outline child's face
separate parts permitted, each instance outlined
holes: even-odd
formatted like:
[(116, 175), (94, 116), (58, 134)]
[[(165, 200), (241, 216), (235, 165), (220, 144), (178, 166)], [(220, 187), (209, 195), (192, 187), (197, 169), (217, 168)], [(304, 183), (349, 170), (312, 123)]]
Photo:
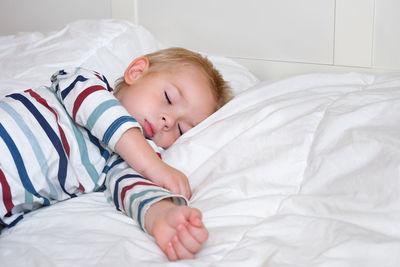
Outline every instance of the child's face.
[(194, 67), (185, 67), (173, 73), (165, 71), (150, 73), (146, 71), (136, 77), (131, 83), (127, 80), (128, 86), (118, 97), (122, 104), (128, 111), (141, 125), (144, 131), (145, 136), (153, 140), (158, 146), (166, 148), (170, 146), (179, 136), (187, 131), (215, 112), (215, 100), (208, 82), (205, 75)]

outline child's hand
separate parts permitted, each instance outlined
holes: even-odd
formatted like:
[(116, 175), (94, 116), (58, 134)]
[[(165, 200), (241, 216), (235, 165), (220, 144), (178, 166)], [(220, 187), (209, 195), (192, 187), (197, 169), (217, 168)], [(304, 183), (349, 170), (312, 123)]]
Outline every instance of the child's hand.
[(147, 231), (155, 238), (158, 245), (163, 251), (165, 253), (169, 260), (173, 261), (183, 259), (193, 259), (196, 252), (200, 250), (202, 245), (208, 238), (208, 232), (201, 220), (202, 216), (199, 210), (186, 206), (176, 206), (170, 201), (165, 199), (152, 205), (148, 211), (145, 218), (145, 226)]
[(187, 177), (181, 172), (163, 162), (146, 140), (138, 128), (131, 128), (125, 132), (115, 146), (115, 151), (135, 170), (156, 184), (169, 190), (173, 193), (182, 195), (189, 199), (190, 199), (191, 193), (190, 186)]
[(191, 196), (191, 191), (188, 179), (185, 174), (174, 168), (164, 163), (158, 167), (160, 168), (154, 168), (151, 175), (150, 174), (148, 178), (156, 184), (169, 190), (173, 193), (183, 195), (189, 200)]

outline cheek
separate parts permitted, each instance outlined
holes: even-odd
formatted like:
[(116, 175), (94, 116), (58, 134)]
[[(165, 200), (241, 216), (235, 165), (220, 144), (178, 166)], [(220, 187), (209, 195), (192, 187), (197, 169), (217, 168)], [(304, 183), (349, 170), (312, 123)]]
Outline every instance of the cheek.
[(156, 137), (155, 135), (152, 140), (160, 147), (167, 148), (169, 147), (176, 141), (177, 137), (176, 135), (171, 132), (161, 132), (163, 133), (158, 133)]

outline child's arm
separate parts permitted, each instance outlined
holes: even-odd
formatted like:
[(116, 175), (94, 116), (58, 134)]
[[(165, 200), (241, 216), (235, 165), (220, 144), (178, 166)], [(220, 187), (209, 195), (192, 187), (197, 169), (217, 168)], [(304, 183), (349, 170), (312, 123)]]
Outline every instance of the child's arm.
[(165, 189), (154, 184), (138, 174), (123, 161), (119, 160), (118, 155), (114, 155), (110, 162), (111, 167), (106, 174), (106, 189), (105, 193), (108, 200), (114, 203), (116, 209), (124, 212), (138, 222), (140, 228), (154, 237), (158, 245), (170, 260), (187, 259), (193, 258), (194, 254), (199, 250), (208, 237), (208, 232), (203, 223), (200, 211), (194, 208), (187, 206), (188, 202), (185, 198), (179, 195), (173, 194)]
[(174, 193), (183, 195), (188, 199), (191, 197), (191, 192), (187, 177), (181, 172), (163, 162), (146, 140), (138, 128), (130, 128), (120, 138), (115, 147), (115, 151), (134, 169), (158, 185), (168, 189)]
[[(130, 166), (149, 179), (175, 193), (182, 194), (189, 198), (190, 196), (190, 189), (188, 181), (185, 175), (161, 161), (140, 132), (141, 126), (126, 110), (114, 96), (106, 78), (102, 75), (93, 71), (79, 68), (68, 70), (61, 70), (52, 76), (52, 89), (74, 122), (88, 130), (112, 150), (120, 154), (123, 159), (127, 161)], [(119, 144), (117, 149), (116, 147), (117, 142)]]

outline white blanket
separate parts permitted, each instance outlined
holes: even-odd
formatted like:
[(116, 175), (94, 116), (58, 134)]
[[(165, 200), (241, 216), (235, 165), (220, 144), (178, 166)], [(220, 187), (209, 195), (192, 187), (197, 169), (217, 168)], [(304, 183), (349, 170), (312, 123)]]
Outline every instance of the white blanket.
[[(310, 74), (272, 82), (263, 82), (244, 90), (256, 81), (252, 76), (239, 71), (227, 79), (238, 79), (236, 92), (243, 91), (224, 107), (180, 138), (163, 156), (167, 162), (185, 172), (189, 177), (193, 190), (192, 205), (203, 212), (204, 222), (210, 233), (209, 239), (194, 260), (169, 263), (152, 238), (139, 230), (137, 224), (107, 203), (102, 193), (89, 194), (29, 213), (16, 227), (3, 231), (0, 237), (0, 266), (7, 266), (253, 266), (285, 267), (290, 266), (394, 266), (400, 265), (400, 75), (372, 75), (356, 73), (338, 74)], [(36, 71), (33, 66), (22, 73), (27, 75)], [(5, 81), (13, 82), (2, 77), (1, 90)], [(85, 60), (88, 65), (96, 63)], [(240, 79), (247, 82), (240, 85)]]

